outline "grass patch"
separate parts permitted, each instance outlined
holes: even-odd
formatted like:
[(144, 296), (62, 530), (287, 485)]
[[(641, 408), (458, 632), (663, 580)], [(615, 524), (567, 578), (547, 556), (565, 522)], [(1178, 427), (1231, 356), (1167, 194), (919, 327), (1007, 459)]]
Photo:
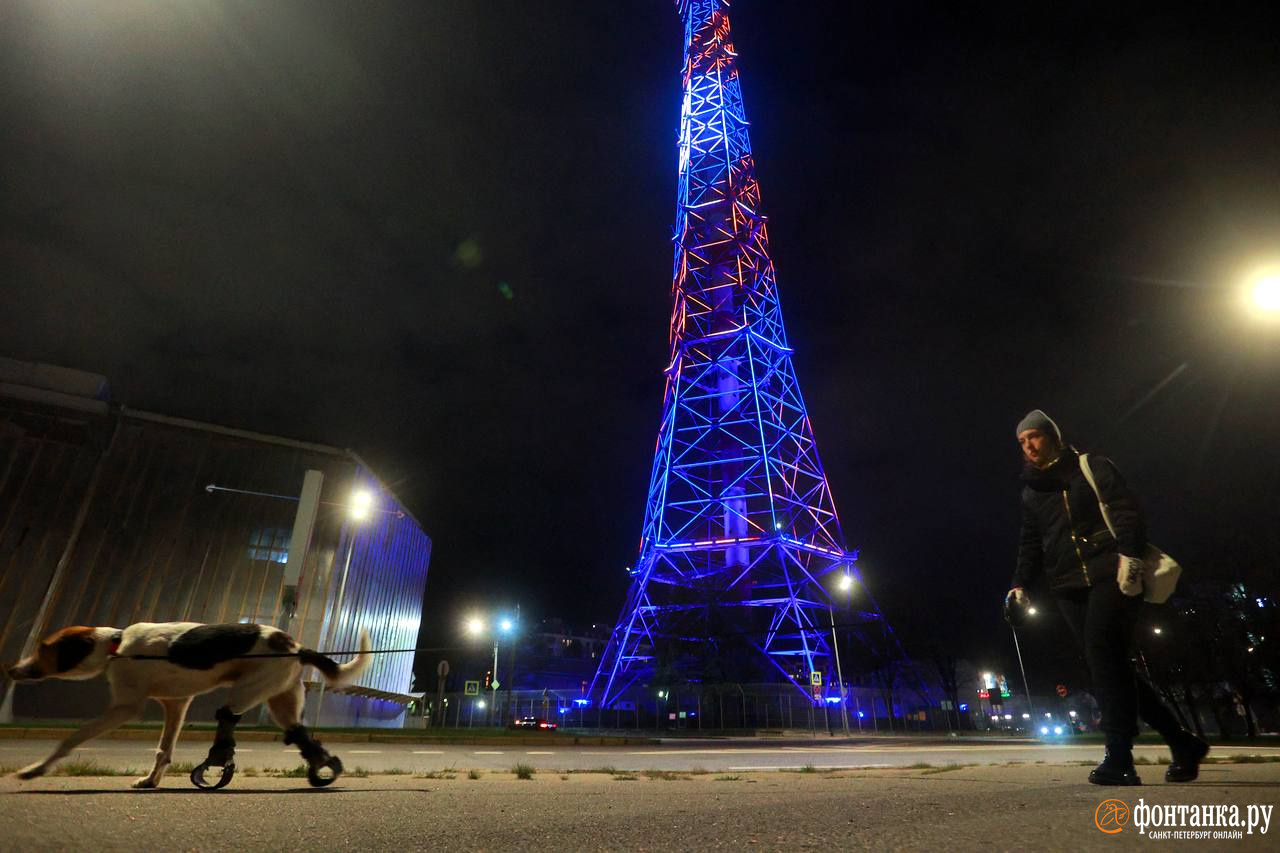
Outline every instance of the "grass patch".
[(517, 779), (526, 780), (532, 779), (535, 774), (535, 768), (531, 765), (523, 763), (518, 763), (512, 768), (512, 772), (516, 775)]
[(476, 769), (472, 769), (468, 771), (467, 778), (471, 780), (477, 780), (481, 778), (481, 771)]
[(641, 771), (643, 776), (651, 780), (674, 781), (687, 781), (692, 778), (685, 774), (678, 772), (653, 769)]
[(166, 775), (178, 775), (189, 776), (194, 770), (197, 765), (191, 762), (174, 762), (169, 765), (165, 771)]
[(929, 775), (943, 773), (970, 767), (977, 766), (973, 763), (950, 763), (943, 766), (930, 768), (924, 771), (921, 775)]
[[(363, 767), (358, 766), (353, 768), (345, 770), (344, 775), (355, 778), (367, 778), (375, 772)], [(396, 768), (385, 771), (376, 771), (379, 773), (384, 773), (388, 775), (408, 775), (408, 771)]]
[(246, 767), (240, 771), (245, 777), (255, 778), (260, 775), (259, 770), (255, 767)]
[(740, 781), (743, 777), (739, 775), (720, 775), (714, 777), (713, 781), (722, 782)]
[(917, 762), (910, 765), (907, 765), (905, 769), (918, 770), (936, 769), (934, 764), (927, 762)]
[(1208, 757), (1200, 762), (1203, 764), (1209, 763), (1218, 764), (1249, 764), (1280, 763), (1280, 755), (1237, 754), (1237, 755)]
[(300, 764), (292, 768), (271, 768), (264, 770), (267, 775), (274, 778), (307, 778), (308, 774), (308, 766), (305, 764)]
[(430, 779), (428, 780), (440, 779), (449, 780), (457, 778), (457, 774), (450, 769), (441, 771), (430, 771), (414, 774), (412, 778), (419, 779)]
[(819, 772), (813, 764), (807, 764), (798, 768), (781, 768), (781, 772), (802, 773), (810, 774)]
[(91, 760), (77, 760), (65, 762), (59, 765), (50, 775), (78, 777), (105, 776), (138, 776), (142, 775), (138, 770), (129, 768), (123, 769), (117, 769), (101, 765)]
[(571, 769), (567, 772), (571, 774), (595, 774), (616, 775), (618, 772), (616, 768), (612, 766), (602, 766), (602, 767), (587, 769)]
[(562, 781), (568, 781), (570, 777), (570, 776), (566, 774), (562, 774), (558, 777)]
[(639, 777), (634, 775), (624, 774), (616, 774), (612, 777), (617, 781), (638, 781)]

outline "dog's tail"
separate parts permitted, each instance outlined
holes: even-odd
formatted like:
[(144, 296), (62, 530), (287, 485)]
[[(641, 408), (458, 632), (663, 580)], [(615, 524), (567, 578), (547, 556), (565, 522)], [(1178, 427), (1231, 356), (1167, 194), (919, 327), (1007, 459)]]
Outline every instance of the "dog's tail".
[(349, 662), (340, 664), (325, 655), (310, 649), (303, 648), (297, 652), (302, 664), (314, 666), (331, 686), (342, 686), (354, 681), (372, 663), (372, 646), (370, 636), (367, 630), (362, 630), (360, 634), (360, 644), (359, 653)]

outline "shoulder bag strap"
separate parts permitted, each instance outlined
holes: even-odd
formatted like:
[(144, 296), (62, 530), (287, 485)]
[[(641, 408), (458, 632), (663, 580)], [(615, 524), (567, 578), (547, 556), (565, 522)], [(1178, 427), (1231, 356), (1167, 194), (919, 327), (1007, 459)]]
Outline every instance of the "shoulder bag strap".
[(1089, 454), (1080, 454), (1079, 462), (1081, 470), (1098, 500), (1102, 516), (1113, 538), (1118, 540), (1114, 526), (1111, 520), (1108, 506), (1102, 498), (1091, 469), (1088, 458)]

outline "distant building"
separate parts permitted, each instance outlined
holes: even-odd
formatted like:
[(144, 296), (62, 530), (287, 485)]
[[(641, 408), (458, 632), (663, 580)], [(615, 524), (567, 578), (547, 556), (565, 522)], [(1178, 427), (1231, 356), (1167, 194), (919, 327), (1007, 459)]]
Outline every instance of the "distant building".
[[(141, 621), (273, 623), (310, 648), (340, 651), (356, 648), (359, 629), (370, 630), (375, 648), (415, 647), (432, 543), (419, 524), (357, 455), (347, 450), (113, 406), (106, 378), (85, 372), (0, 358), (0, 661), (14, 662), (32, 637), (71, 624), (123, 627)], [(357, 684), (339, 691), (308, 689), (308, 721), (325, 725), (398, 726), (410, 699), (413, 653), (378, 656)], [(101, 679), (85, 683), (51, 682), (0, 687), (0, 714), (20, 718), (85, 717), (99, 712), (107, 690)], [(293, 619), (289, 617), (284, 581), (299, 492), (308, 469), (324, 475), (318, 512), (301, 568)], [(351, 495), (359, 489), (373, 498), (361, 521), (349, 511)], [(218, 694), (194, 705), (189, 720), (211, 717)]]

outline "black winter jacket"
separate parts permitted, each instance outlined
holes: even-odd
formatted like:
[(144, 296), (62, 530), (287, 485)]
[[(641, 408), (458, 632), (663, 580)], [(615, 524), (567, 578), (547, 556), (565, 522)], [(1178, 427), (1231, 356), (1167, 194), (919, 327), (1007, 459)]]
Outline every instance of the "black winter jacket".
[(1139, 505), (1114, 464), (1105, 457), (1089, 454), (1090, 467), (1116, 528), (1118, 543), (1108, 530), (1095, 495), (1080, 467), (1078, 451), (1068, 446), (1053, 465), (1043, 470), (1029, 464), (1023, 468), (1022, 519), (1018, 564), (1010, 587), (1027, 587), (1044, 578), (1052, 592), (1057, 593), (1116, 581), (1118, 554), (1139, 558), (1147, 548), (1145, 524)]

